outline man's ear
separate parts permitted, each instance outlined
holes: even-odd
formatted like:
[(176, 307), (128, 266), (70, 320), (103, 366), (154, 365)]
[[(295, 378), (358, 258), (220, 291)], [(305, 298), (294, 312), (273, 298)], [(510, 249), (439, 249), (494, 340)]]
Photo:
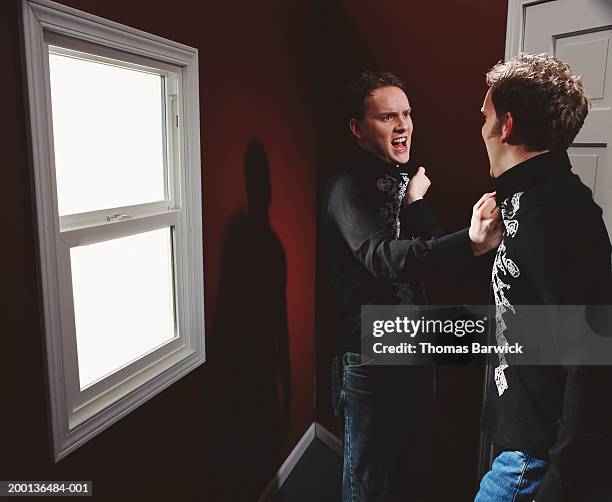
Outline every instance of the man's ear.
[(508, 143), (512, 135), (513, 131), (515, 127), (514, 120), (511, 112), (506, 112), (502, 120), (502, 133), (500, 139), (501, 143)]
[(358, 140), (362, 140), (365, 137), (358, 120), (352, 117), (349, 121), (349, 127), (352, 133)]

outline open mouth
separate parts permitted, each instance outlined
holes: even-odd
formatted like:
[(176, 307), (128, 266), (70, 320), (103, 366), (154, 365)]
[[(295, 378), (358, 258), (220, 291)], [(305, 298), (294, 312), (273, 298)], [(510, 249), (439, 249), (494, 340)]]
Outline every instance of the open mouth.
[(395, 152), (399, 153), (403, 153), (407, 151), (407, 137), (397, 137), (399, 138), (394, 138), (391, 142), (393, 148)]

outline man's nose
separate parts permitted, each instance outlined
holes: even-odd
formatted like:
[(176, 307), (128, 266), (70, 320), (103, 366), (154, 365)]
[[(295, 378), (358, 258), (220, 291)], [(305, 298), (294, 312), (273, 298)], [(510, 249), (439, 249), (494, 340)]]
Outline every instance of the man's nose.
[(401, 117), (396, 121), (395, 128), (395, 132), (402, 133), (400, 132), (405, 132), (408, 126), (408, 123), (407, 118), (403, 118)]
[(395, 124), (395, 132), (403, 132), (407, 129), (408, 125), (408, 124), (405, 119), (401, 118), (400, 117)]

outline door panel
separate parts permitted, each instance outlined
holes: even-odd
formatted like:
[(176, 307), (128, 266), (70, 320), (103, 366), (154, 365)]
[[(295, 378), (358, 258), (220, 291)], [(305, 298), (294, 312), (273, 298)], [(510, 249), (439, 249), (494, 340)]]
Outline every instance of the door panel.
[(597, 166), (599, 155), (595, 154), (590, 155), (570, 155), (571, 162), (573, 167), (573, 171), (581, 178), (582, 182), (590, 188), (595, 193)]

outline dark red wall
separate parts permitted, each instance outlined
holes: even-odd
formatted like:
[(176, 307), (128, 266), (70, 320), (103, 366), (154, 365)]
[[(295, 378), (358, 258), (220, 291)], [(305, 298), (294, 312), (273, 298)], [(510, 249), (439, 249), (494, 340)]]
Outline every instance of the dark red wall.
[[(352, 0), (321, 1), (317, 20), (319, 163), (319, 184), (323, 183), (326, 175), (355, 148), (348, 130), (342, 119), (341, 98), (348, 80), (365, 69), (380, 69), (394, 72), (406, 81), (413, 112), (414, 126), (412, 156), (425, 166), (432, 183), (427, 197), (446, 229), (452, 232), (468, 225), (473, 203), (493, 186), (488, 174), (488, 161), (480, 133), (482, 122), (480, 109), (486, 89), (484, 75), (491, 66), (504, 57), (507, 3), (503, 1), (477, 0), (413, 0), (409, 2)], [(482, 375), (480, 368), (447, 367), (439, 369), (435, 454), (436, 480), (436, 495), (439, 500), (471, 500), (475, 488)], [(320, 255), (318, 263), (317, 316), (317, 419), (332, 430), (337, 428), (330, 410), (329, 367), (333, 340), (336, 335), (332, 329), (333, 312), (323, 259)], [(487, 260), (480, 260), (451, 277), (435, 278), (426, 284), (431, 304), (487, 303), (490, 266)]]
[[(18, 1), (0, 2), (0, 56), (3, 72), (2, 169), (5, 207), (8, 211), (1, 250), (3, 272), (2, 414), (0, 444), (0, 479), (90, 479), (100, 500), (254, 501), (314, 418), (314, 309), (315, 265), (316, 137), (312, 39), (313, 8), (308, 1), (231, 2), (87, 0), (66, 0), (61, 3), (198, 48), (199, 52), (207, 362), (56, 465), (49, 461), (39, 300), (35, 262), (35, 241), (27, 165), (27, 143), (18, 33)], [(289, 413), (282, 413), (286, 397), (290, 399)]]

